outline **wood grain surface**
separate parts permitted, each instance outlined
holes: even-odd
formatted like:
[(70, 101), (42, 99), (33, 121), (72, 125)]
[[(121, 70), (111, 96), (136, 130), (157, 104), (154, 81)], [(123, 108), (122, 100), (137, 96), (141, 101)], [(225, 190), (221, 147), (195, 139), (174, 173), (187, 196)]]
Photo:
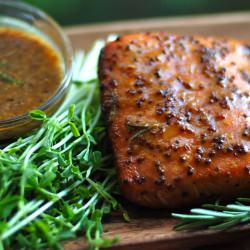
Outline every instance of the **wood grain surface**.
[[(130, 223), (116, 222), (109, 223), (105, 225), (105, 229), (104, 236), (108, 238), (112, 237), (115, 235), (119, 235), (120, 240), (118, 244), (108, 249), (117, 250), (127, 250), (125, 249), (134, 250), (152, 250), (150, 249), (161, 250), (190, 249), (196, 247), (214, 245), (220, 243), (226, 243), (231, 242), (232, 245), (236, 240), (237, 242), (244, 241), (249, 235), (249, 231), (248, 226), (240, 227), (223, 232), (203, 230), (194, 232), (177, 232), (173, 230), (176, 220), (166, 218), (164, 219), (154, 219), (143, 218), (141, 219), (133, 219)], [(86, 243), (83, 237), (76, 240), (65, 243), (65, 250), (81, 250), (86, 248)], [(238, 242), (238, 247), (241, 247)]]
[[(198, 249), (210, 249), (204, 246), (213, 245), (213, 249), (249, 249), (250, 244), (248, 239), (250, 231), (248, 226), (242, 226), (221, 232), (209, 230), (190, 232), (177, 232), (173, 230), (176, 220), (169, 217), (169, 212), (161, 210), (151, 210), (130, 205), (127, 207), (132, 218), (130, 223), (124, 222), (119, 215), (114, 215), (108, 218), (104, 227), (104, 237), (111, 238), (118, 235), (120, 239), (119, 243), (112, 247), (113, 250), (132, 250), (139, 249), (141, 250), (186, 249), (202, 247)], [(209, 35), (229, 38), (232, 37), (241, 39), (250, 42), (250, 12), (242, 12), (240, 13), (222, 14), (190, 17), (174, 18), (167, 18), (151, 19), (111, 23), (90, 25), (74, 27), (69, 27), (65, 29), (71, 40), (74, 48), (89, 49), (93, 41), (99, 38), (104, 38), (109, 34), (116, 34), (120, 35), (133, 32), (152, 31), (164, 31), (172, 33), (187, 34), (198, 34), (210, 36)], [(64, 243), (65, 250), (82, 250), (87, 248), (83, 232), (81, 237), (76, 240)], [(228, 244), (215, 246), (214, 245), (219, 243)]]
[(74, 48), (78, 48), (89, 49), (94, 40), (100, 38), (104, 38), (109, 34), (116, 34), (120, 35), (133, 32), (156, 31), (164, 31), (172, 33), (185, 34), (190, 34), (194, 35), (196, 34), (217, 36), (231, 38), (229, 37), (234, 37), (245, 40), (250, 40), (250, 12), (240, 12), (240, 13), (209, 15), (174, 18), (162, 18), (154, 19), (136, 20), (121, 22), (108, 23), (69, 27), (65, 29), (71, 40)]

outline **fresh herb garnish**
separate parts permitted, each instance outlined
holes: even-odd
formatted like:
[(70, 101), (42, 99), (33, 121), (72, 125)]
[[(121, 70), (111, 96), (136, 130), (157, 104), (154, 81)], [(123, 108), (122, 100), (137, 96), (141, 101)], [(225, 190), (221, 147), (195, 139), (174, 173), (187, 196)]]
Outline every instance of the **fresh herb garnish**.
[(151, 128), (155, 125), (154, 124), (150, 124), (145, 122), (135, 120), (137, 119), (135, 118), (133, 118), (129, 117), (126, 122), (126, 126), (127, 126), (129, 130), (138, 129), (142, 129)]
[(8, 74), (3, 72), (0, 72), (0, 81), (2, 81), (9, 84), (15, 84), (19, 85), (23, 84), (23, 81), (15, 79), (15, 78)]
[[(118, 193), (116, 173), (111, 163), (111, 159), (106, 142), (106, 130), (100, 117), (101, 113), (98, 82), (96, 74), (97, 64), (100, 49), (104, 44), (103, 40), (98, 42), (92, 51), (84, 57), (82, 52), (77, 53), (74, 61), (75, 69), (72, 87), (69, 94), (64, 103), (52, 117), (47, 117), (45, 113), (39, 110), (32, 111), (29, 116), (44, 123), (42, 127), (17, 140), (0, 150), (0, 249), (62, 249), (61, 241), (74, 238), (78, 235), (82, 236), (83, 230), (91, 250), (109, 246), (116, 242), (119, 238), (107, 239), (102, 239), (103, 230), (102, 221), (104, 215), (109, 213), (114, 209), (120, 209), (125, 219), (129, 220), (127, 214), (113, 196)], [(219, 203), (204, 205), (202, 209), (192, 209), (190, 214), (173, 214), (174, 217), (181, 218), (181, 222), (176, 226), (176, 230), (189, 230), (202, 228), (225, 229), (234, 225), (250, 222), (250, 206), (244, 203), (250, 203), (250, 198), (240, 198), (235, 204), (223, 206)], [(151, 125), (131, 121), (126, 125), (135, 132), (134, 137), (138, 136), (155, 127)], [(90, 71), (89, 65), (93, 66)], [(78, 78), (79, 74), (83, 77)]]
[[(108, 239), (102, 239), (102, 219), (104, 215), (109, 213), (114, 209), (119, 209), (120, 205), (112, 195), (118, 192), (116, 175), (106, 143), (106, 130), (101, 119), (101, 110), (99, 94), (99, 87), (97, 77), (97, 62), (100, 50), (105, 42), (99, 40), (90, 53), (85, 56), (80, 52), (76, 55), (74, 63), (74, 79), (77, 84), (72, 84), (71, 89), (64, 103), (53, 116), (49, 118), (41, 109), (30, 112), (31, 117), (42, 122), (42, 126), (28, 135), (15, 141), (0, 150), (0, 249), (63, 249), (59, 242), (68, 239), (75, 238), (79, 233), (80, 237), (84, 231), (90, 248), (95, 249), (109, 246), (116, 242), (118, 238)], [(93, 65), (91, 77), (86, 79), (90, 72), (89, 65)], [(3, 79), (11, 80), (2, 74)], [(127, 219), (127, 214), (121, 211)]]
[(127, 118), (126, 125), (129, 131), (133, 132), (133, 134), (130, 139), (130, 141), (132, 141), (136, 139), (147, 132), (153, 129), (159, 128), (160, 127), (158, 123), (150, 123), (140, 120), (139, 120), (137, 116), (131, 116)]
[(39, 110), (34, 110), (30, 112), (29, 115), (32, 119), (41, 121), (45, 121), (45, 120), (47, 117), (45, 113), (43, 111)]
[(217, 230), (224, 230), (236, 225), (249, 222), (250, 220), (250, 205), (246, 205), (245, 203), (250, 203), (250, 198), (238, 198), (234, 204), (222, 205), (218, 201), (214, 204), (205, 204), (200, 208), (195, 208), (190, 210), (190, 213), (184, 214), (173, 213), (172, 216), (176, 217), (182, 219), (175, 227), (176, 230), (186, 230), (205, 229), (207, 228)]
[(135, 140), (147, 132), (150, 131), (151, 128), (149, 127), (145, 127), (147, 128), (141, 128), (134, 133), (130, 138), (130, 141), (134, 141)]

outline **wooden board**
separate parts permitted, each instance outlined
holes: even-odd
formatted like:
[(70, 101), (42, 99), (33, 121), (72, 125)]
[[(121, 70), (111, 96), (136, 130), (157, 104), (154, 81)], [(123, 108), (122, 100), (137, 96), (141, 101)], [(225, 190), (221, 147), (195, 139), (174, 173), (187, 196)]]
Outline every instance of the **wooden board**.
[[(130, 250), (139, 249), (147, 250), (152, 249), (189, 249), (192, 247), (203, 246), (207, 245), (237, 241), (237, 245), (232, 244), (229, 246), (221, 246), (217, 249), (243, 249), (243, 244), (248, 244), (247, 237), (250, 231), (248, 226), (243, 226), (222, 232), (207, 230), (192, 232), (177, 232), (172, 229), (177, 220), (169, 218), (168, 211), (150, 210), (129, 205), (129, 210), (132, 217), (131, 223), (124, 222), (119, 216), (113, 216), (105, 223), (104, 232), (104, 237), (112, 237), (119, 234), (120, 239), (119, 243), (115, 246), (111, 248), (115, 250), (122, 249), (126, 249)], [(250, 42), (250, 12), (244, 12), (240, 13), (226, 14), (176, 18), (165, 18), (141, 20), (91, 25), (85, 26), (71, 27), (65, 29), (71, 40), (74, 48), (89, 49), (94, 40), (100, 38), (104, 38), (111, 33), (119, 35), (132, 32), (151, 31), (164, 31), (182, 34), (193, 34), (210, 35), (224, 37), (233, 37), (245, 40)], [(65, 243), (65, 250), (79, 250), (86, 249), (86, 243), (83, 237), (79, 239)], [(242, 248), (240, 248), (238, 239), (241, 239)]]
[(250, 41), (250, 12), (240, 12), (242, 13), (209, 15), (175, 18), (164, 18), (128, 21), (102, 24), (95, 24), (91, 25), (70, 27), (65, 29), (71, 40), (74, 48), (89, 48), (95, 39), (104, 38), (109, 34), (123, 34), (132, 32), (153, 31), (164, 31), (182, 34), (193, 34), (210, 35), (224, 37), (234, 37)]

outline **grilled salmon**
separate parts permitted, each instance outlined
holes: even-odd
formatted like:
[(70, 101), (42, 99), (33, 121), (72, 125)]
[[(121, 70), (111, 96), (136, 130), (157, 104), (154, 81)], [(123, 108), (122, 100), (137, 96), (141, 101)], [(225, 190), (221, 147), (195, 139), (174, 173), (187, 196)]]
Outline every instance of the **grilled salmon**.
[(122, 193), (127, 199), (138, 204), (150, 207), (158, 207), (175, 208), (197, 204), (213, 200), (219, 197), (230, 198), (250, 194), (250, 114), (249, 110), (250, 78), (250, 47), (243, 42), (236, 40), (228, 40), (210, 37), (176, 35), (164, 33), (142, 33), (126, 35), (106, 45), (100, 56), (99, 63), (99, 75), (101, 90), (103, 110), (107, 121), (109, 136), (112, 144)]

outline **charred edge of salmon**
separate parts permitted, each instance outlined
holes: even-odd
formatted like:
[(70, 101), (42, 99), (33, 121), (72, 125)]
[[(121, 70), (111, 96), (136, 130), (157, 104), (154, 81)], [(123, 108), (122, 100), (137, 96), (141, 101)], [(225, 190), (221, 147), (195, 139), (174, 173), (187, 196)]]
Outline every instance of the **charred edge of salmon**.
[(106, 68), (105, 57), (107, 46), (101, 50), (98, 63), (98, 74), (100, 82), (101, 96), (102, 109), (105, 119), (109, 126), (111, 124), (116, 114), (119, 107), (118, 96), (115, 92), (114, 90), (109, 91), (110, 93), (111, 94), (107, 94), (107, 90), (112, 87), (103, 84), (101, 81), (107, 77), (105, 72)]

